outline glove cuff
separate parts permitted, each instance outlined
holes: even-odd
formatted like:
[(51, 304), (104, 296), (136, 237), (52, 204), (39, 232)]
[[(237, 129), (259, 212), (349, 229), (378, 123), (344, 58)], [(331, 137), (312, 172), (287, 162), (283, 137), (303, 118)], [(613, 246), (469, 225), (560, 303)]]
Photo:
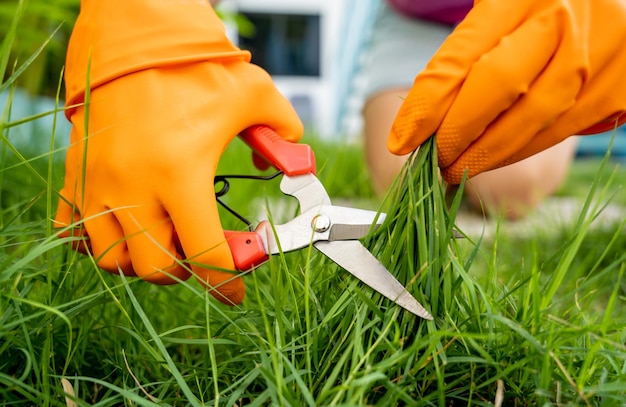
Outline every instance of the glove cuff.
[[(250, 53), (234, 46), (226, 37), (224, 25), (206, 0), (81, 0), (81, 13), (76, 22), (68, 47), (65, 76), (66, 90), (66, 106), (83, 103), (88, 76), (91, 89), (122, 76), (146, 69), (200, 61), (237, 59), (250, 62)], [(72, 111), (66, 110), (66, 116), (70, 118)]]

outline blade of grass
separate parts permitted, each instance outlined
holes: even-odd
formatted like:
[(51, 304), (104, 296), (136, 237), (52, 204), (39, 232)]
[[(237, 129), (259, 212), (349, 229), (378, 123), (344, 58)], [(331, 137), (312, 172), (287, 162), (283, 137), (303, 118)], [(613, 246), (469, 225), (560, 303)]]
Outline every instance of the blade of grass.
[(552, 273), (550, 280), (543, 291), (544, 299), (541, 304), (541, 308), (547, 308), (564, 280), (579, 249), (590, 227), (593, 220), (601, 210), (599, 208), (600, 204), (591, 205), (597, 197), (600, 202), (607, 196), (607, 192), (613, 182), (616, 172), (614, 171), (608, 180), (605, 181), (604, 187), (598, 195), (597, 192), (600, 185), (602, 185), (600, 177), (610, 158), (610, 153), (616, 133), (613, 132), (608, 149), (601, 163), (600, 168), (590, 187), (588, 195), (583, 205), (577, 221), (571, 233), (573, 239), (567, 246), (556, 268)]
[[(18, 25), (24, 12), (25, 3), (24, 0), (18, 0), (14, 17), (11, 21), (11, 25), (2, 42), (0, 49), (0, 78), (5, 78), (11, 52), (11, 49), (15, 40)], [(0, 86), (0, 92), (4, 89)]]
[[(54, 36), (61, 27), (60, 24), (50, 35), (28, 59), (5, 81), (0, 85), (0, 94), (7, 90), (40, 55), (45, 49)], [(5, 61), (1, 60), (2, 66), (0, 66), (0, 72), (2, 73), (6, 72), (6, 68)], [(14, 31), (13, 33), (9, 35), (15, 35)], [(22, 2), (20, 0), (20, 5)]]
[(187, 402), (194, 406), (198, 406), (200, 405), (199, 401), (192, 391), (183, 377), (180, 371), (172, 359), (159, 335), (142, 307), (137, 299), (122, 272), (120, 272), (120, 277), (124, 282), (124, 287), (132, 304), (137, 314), (140, 318), (150, 337), (158, 350), (160, 355), (166, 363), (167, 367), (186, 398)]

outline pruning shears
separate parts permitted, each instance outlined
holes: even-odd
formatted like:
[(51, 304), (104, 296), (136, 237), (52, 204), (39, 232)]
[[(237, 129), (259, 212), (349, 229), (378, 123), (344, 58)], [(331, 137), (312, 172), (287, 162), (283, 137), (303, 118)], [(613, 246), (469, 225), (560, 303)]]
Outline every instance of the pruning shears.
[[(254, 126), (245, 130), (240, 137), (256, 154), (278, 170), (277, 175), (283, 174), (279, 189), (284, 193), (298, 199), (300, 214), (284, 224), (271, 224), (267, 221), (262, 221), (255, 227), (249, 224), (251, 231), (224, 231), (236, 268), (241, 271), (248, 271), (266, 262), (270, 255), (307, 248), (311, 245), (370, 287), (412, 313), (425, 319), (433, 320), (431, 315), (359, 240), (384, 221), (385, 213), (333, 205), (328, 194), (316, 174), (315, 156), (309, 145), (287, 142), (267, 126)], [(216, 183), (224, 180), (216, 177)]]

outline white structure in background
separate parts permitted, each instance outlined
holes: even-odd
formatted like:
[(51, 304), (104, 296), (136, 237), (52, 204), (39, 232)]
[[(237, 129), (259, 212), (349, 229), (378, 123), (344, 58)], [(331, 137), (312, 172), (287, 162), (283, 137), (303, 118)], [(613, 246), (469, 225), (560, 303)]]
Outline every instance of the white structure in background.
[(370, 27), (381, 0), (223, 0), (219, 7), (225, 11), (240, 13), (249, 19), (255, 26), (255, 34), (251, 37), (240, 36), (234, 27), (229, 26), (229, 36), (242, 48), (251, 50), (254, 62), (265, 68), (272, 76), (279, 90), (290, 100), (308, 129), (323, 137), (352, 136), (359, 133), (361, 129), (360, 111), (362, 104), (359, 81), (359, 68)]

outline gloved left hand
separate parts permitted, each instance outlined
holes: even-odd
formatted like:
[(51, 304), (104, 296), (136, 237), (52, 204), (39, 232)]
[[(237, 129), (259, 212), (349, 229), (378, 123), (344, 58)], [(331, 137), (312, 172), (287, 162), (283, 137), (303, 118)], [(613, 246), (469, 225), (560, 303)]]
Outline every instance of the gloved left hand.
[(516, 162), (546, 149), (575, 134), (588, 134), (611, 130), (626, 121), (626, 46), (626, 3), (622, 0), (476, 0), (474, 7), (443, 44), (424, 70), (417, 77), (394, 122), (388, 141), (389, 151), (401, 155), (412, 151), (433, 134), (437, 132), (438, 156), (444, 179), (453, 184), (459, 184), (466, 169), (469, 176)]
[[(239, 304), (245, 296), (242, 279), (233, 273), (234, 265), (218, 216), (213, 181), (219, 159), (229, 142), (243, 130), (255, 124), (267, 125), (289, 141), (297, 141), (302, 134), (302, 125), (288, 101), (280, 95), (266, 72), (249, 62), (250, 54), (237, 49), (226, 38), (223, 25), (206, 1), (198, 0), (83, 0), (68, 51), (66, 77), (68, 116), (73, 125), (70, 146), (67, 153), (65, 181), (56, 217), (57, 227), (77, 225), (73, 233), (87, 237), (86, 247), (104, 270), (141, 278), (157, 284), (168, 284), (187, 279), (193, 273), (221, 301), (228, 304)], [(84, 93), (89, 82), (90, 93)]]

